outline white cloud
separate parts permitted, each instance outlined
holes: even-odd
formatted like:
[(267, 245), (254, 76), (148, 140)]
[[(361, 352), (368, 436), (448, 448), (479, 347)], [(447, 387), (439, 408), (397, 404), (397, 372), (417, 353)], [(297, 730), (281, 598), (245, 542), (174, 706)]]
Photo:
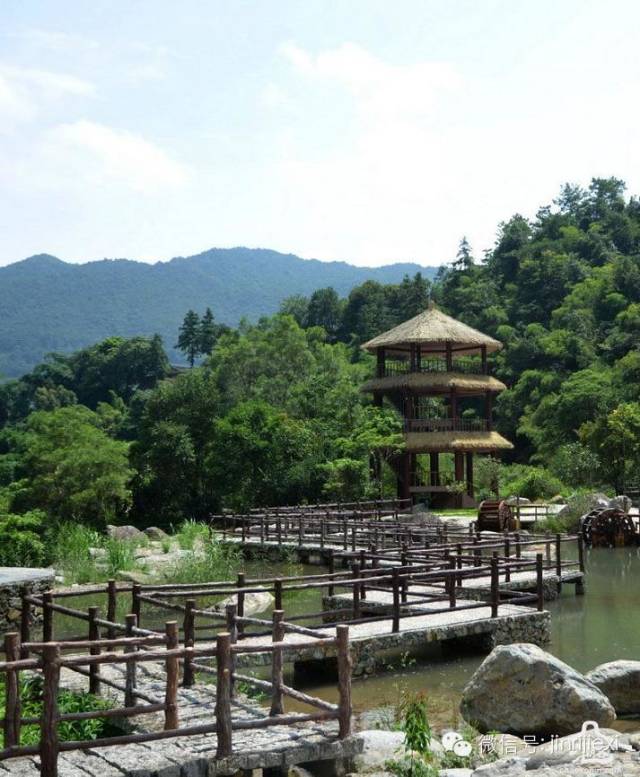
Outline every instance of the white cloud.
[(92, 95), (94, 91), (93, 83), (69, 74), (31, 68), (23, 68), (0, 63), (0, 115), (4, 120), (16, 123), (33, 120), (44, 105), (53, 104), (65, 97), (84, 97)]
[(99, 43), (92, 39), (83, 36), (57, 31), (30, 27), (17, 32), (10, 33), (11, 37), (18, 38), (41, 48), (56, 52), (67, 52), (71, 50), (84, 49), (90, 50), (99, 48)]
[(111, 182), (122, 183), (136, 192), (152, 193), (158, 190), (183, 186), (189, 176), (185, 166), (171, 158), (163, 149), (139, 135), (86, 120), (58, 125), (48, 133), (50, 158), (61, 155), (65, 168), (95, 185)]

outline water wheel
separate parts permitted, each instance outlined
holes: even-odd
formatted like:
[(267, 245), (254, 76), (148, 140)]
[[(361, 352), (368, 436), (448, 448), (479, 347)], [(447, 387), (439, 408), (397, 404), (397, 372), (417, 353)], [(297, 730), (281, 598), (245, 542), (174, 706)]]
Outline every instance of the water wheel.
[(638, 544), (638, 538), (632, 518), (620, 508), (614, 507), (600, 507), (592, 510), (581, 518), (581, 528), (585, 543), (594, 547), (623, 547)]
[(513, 531), (517, 528), (515, 519), (510, 506), (503, 500), (492, 499), (494, 500), (485, 500), (480, 503), (478, 510), (478, 516), (476, 524), (478, 531), (488, 531), (503, 532), (506, 530)]

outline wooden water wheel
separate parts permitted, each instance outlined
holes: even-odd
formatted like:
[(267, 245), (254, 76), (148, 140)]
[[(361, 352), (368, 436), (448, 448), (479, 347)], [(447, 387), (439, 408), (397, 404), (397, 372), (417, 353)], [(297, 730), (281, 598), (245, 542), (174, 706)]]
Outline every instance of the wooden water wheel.
[(623, 547), (637, 544), (639, 538), (632, 519), (629, 515), (619, 508), (615, 507), (600, 507), (592, 510), (581, 518), (581, 528), (585, 543), (594, 547)]
[(513, 531), (517, 528), (515, 519), (510, 506), (503, 500), (494, 499), (492, 500), (485, 500), (480, 503), (478, 510), (478, 516), (476, 524), (478, 531), (488, 531), (503, 532), (506, 530)]

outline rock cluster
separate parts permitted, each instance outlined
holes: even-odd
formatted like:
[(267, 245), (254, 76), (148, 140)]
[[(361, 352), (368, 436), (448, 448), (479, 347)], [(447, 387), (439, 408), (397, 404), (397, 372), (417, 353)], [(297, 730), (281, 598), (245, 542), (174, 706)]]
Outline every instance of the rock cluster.
[(616, 718), (614, 707), (598, 687), (563, 662), (533, 644), (519, 643), (496, 647), (474, 674), (464, 690), (461, 706), (462, 717), (482, 732), (498, 731), (524, 735), (560, 736), (575, 733), (585, 721), (592, 720), (603, 726), (609, 726)]

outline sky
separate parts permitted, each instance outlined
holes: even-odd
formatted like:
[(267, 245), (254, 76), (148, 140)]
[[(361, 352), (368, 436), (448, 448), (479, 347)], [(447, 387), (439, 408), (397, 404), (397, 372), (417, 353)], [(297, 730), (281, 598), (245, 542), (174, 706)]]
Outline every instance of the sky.
[(433, 266), (452, 260), (464, 235), (478, 258), (493, 245), (499, 224), (517, 212), (532, 218), (540, 206), (551, 203), (565, 181), (587, 186), (592, 176), (615, 176), (627, 181), (629, 195), (640, 193), (640, 55), (640, 3), (629, 0), (363, 0), (79, 0), (5, 0), (0, 5), (0, 266), (42, 252), (73, 262), (122, 257), (154, 262), (218, 247), (242, 245), (373, 266), (402, 260)]

